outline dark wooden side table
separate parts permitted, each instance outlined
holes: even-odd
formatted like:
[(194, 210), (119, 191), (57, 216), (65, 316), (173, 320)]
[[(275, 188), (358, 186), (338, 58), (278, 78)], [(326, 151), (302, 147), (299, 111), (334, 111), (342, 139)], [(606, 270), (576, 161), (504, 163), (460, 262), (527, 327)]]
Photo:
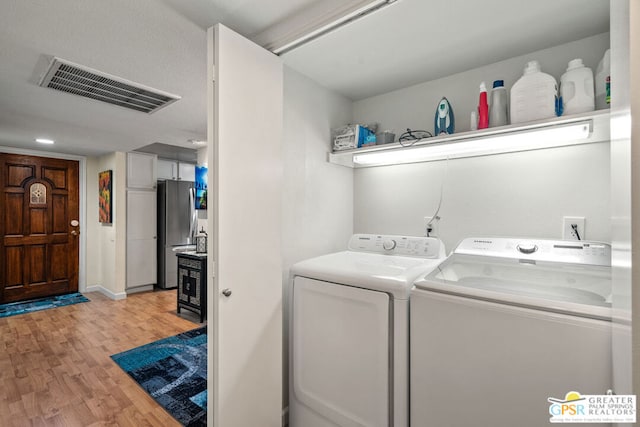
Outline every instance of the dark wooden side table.
[(207, 253), (202, 254), (193, 252), (177, 252), (178, 272), (177, 305), (177, 312), (180, 313), (181, 307), (200, 315), (200, 324), (204, 321), (207, 309), (206, 301), (207, 275)]

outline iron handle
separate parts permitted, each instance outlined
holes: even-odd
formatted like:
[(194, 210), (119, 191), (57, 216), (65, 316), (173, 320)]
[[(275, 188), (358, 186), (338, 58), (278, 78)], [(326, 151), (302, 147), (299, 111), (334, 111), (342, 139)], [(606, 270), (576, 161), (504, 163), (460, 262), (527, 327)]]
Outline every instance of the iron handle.
[(79, 232), (74, 230), (70, 232), (72, 233), (71, 234), (74, 236), (80, 235), (79, 234)]
[(227, 297), (231, 296), (232, 292), (229, 288), (224, 288), (226, 289), (222, 290), (222, 296), (223, 294), (226, 298)]

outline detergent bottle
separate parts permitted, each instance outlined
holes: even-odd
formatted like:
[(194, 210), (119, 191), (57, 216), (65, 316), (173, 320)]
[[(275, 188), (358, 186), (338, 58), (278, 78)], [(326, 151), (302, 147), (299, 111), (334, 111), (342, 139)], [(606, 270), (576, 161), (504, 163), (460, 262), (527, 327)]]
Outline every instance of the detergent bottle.
[(575, 114), (594, 110), (595, 106), (594, 95), (594, 82), (593, 73), (591, 69), (583, 65), (582, 59), (574, 59), (569, 62), (567, 70), (561, 77), (560, 90), (563, 106), (563, 114)]
[(470, 130), (477, 130), (478, 128), (478, 122), (477, 113), (474, 111), (472, 111), (470, 117)]
[(523, 76), (512, 86), (511, 90), (510, 111), (512, 124), (544, 119), (551, 118), (556, 116), (556, 103), (558, 102), (557, 91), (557, 83), (554, 77), (541, 71), (539, 62), (534, 60), (527, 63)]
[(508, 124), (507, 103), (507, 95), (503, 80), (495, 80), (493, 83), (493, 87), (491, 93), (491, 101), (489, 117), (489, 126), (492, 127), (503, 126)]
[(485, 82), (480, 83), (480, 91), (478, 109), (478, 129), (483, 129), (488, 128), (489, 122), (489, 111), (487, 99), (487, 91)]

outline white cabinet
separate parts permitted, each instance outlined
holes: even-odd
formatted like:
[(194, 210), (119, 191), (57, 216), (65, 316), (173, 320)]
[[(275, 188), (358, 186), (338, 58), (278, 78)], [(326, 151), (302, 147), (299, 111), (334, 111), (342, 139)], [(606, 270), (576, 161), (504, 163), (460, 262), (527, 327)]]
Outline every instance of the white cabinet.
[(158, 159), (157, 164), (157, 179), (160, 180), (164, 179), (165, 180), (178, 180), (178, 164), (176, 161), (172, 161), (160, 159)]
[(157, 242), (156, 191), (127, 190), (127, 275), (126, 286), (127, 290), (147, 285), (154, 285), (157, 280)]
[(195, 181), (195, 164), (162, 159), (158, 159), (157, 164), (157, 179), (191, 181)]
[(126, 288), (127, 292), (152, 289), (157, 280), (157, 224), (156, 188), (157, 156), (153, 154), (130, 152), (127, 156), (127, 201), (126, 228), (127, 232), (126, 255)]
[(148, 189), (155, 189), (156, 185), (156, 162), (157, 156), (153, 154), (130, 152), (127, 155), (127, 188)]
[(181, 180), (195, 182), (195, 166), (194, 164), (178, 162), (178, 168), (179, 172), (178, 179)]

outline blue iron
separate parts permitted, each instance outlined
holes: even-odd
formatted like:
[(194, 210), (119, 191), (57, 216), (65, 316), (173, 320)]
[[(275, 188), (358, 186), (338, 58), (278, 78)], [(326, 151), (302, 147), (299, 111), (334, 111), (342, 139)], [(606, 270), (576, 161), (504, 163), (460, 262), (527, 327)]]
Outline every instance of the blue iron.
[(439, 103), (435, 115), (435, 136), (443, 134), (453, 134), (455, 129), (455, 124), (454, 113), (452, 108), (449, 102), (446, 97), (443, 97)]

